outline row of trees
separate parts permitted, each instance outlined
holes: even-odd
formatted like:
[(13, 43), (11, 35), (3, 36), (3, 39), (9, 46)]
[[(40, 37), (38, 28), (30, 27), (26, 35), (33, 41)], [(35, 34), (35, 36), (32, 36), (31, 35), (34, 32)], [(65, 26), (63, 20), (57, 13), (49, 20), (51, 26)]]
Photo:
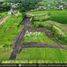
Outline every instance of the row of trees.
[[(37, 3), (41, 1), (44, 1), (42, 0), (4, 0), (0, 2), (4, 2), (0, 5), (3, 7), (5, 7), (10, 6), (12, 9), (13, 6), (17, 8), (16, 9), (20, 9), (20, 11), (24, 11), (29, 10), (35, 8)], [(18, 6), (19, 7), (17, 7), (17, 6)]]
[(5, 3), (10, 3), (17, 4), (18, 3), (22, 8), (23, 6), (25, 10), (28, 10), (36, 7), (36, 4), (41, 1), (44, 1), (42, 0), (5, 0)]
[[(14, 4), (18, 4), (19, 7), (18, 8), (22, 10), (20, 11), (24, 11), (36, 8), (41, 5), (47, 6), (49, 8), (56, 6), (57, 7), (60, 6), (60, 8), (64, 7), (59, 5), (62, 5), (64, 1), (65, 3), (66, 1), (67, 0), (62, 1), (64, 0), (4, 0), (4, 2), (3, 6), (7, 6), (7, 5), (11, 7), (13, 5), (17, 6)], [(43, 6), (43, 8), (44, 8), (44, 7)]]
[(58, 9), (62, 10), (67, 7), (63, 6), (65, 5), (66, 2), (67, 4), (67, 1), (61, 0), (43, 0), (43, 1), (38, 3), (38, 6), (43, 6), (43, 8), (46, 7), (48, 9)]

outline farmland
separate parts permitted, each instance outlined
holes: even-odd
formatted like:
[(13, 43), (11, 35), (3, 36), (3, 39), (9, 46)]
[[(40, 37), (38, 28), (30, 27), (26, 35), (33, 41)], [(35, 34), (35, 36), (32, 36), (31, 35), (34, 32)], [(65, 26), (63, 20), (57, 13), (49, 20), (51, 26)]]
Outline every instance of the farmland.
[[(59, 10), (55, 11), (29, 11), (28, 13), (32, 14), (34, 17), (31, 22), (32, 26), (34, 29), (37, 28), (43, 28), (45, 29), (44, 32), (32, 32), (26, 31), (24, 40), (21, 41), (24, 42), (28, 42), (26, 43), (31, 42), (44, 43), (50, 45), (50, 46), (53, 45), (58, 45), (58, 46), (62, 45), (66, 47), (67, 47), (67, 18), (66, 20), (67, 16), (67, 12), (65, 10), (61, 11), (57, 11)], [(9, 15), (8, 19), (6, 21), (3, 25), (0, 26), (0, 55), (1, 53), (0, 58), (0, 62), (10, 61), (9, 58), (11, 54), (11, 53), (13, 50), (13, 48), (12, 48), (15, 44), (13, 46), (14, 41), (15, 43), (16, 38), (19, 34), (22, 28), (23, 30), (24, 26), (25, 25), (19, 25), (20, 23), (23, 19), (22, 15), (21, 14), (16, 16), (14, 15)], [(17, 56), (15, 61), (19, 61), (19, 63), (22, 59), (22, 61), (27, 60), (27, 62), (33, 63), (34, 61), (34, 63), (38, 62), (47, 63), (67, 63), (67, 50), (62, 49), (58, 48), (47, 48), (49, 47), (43, 48), (39, 48), (35, 47), (37, 48), (26, 48), (22, 49), (20, 53)], [(49, 35), (47, 34), (49, 33), (45, 32), (46, 29), (54, 34)], [(6, 15), (8, 16), (7, 13)], [(13, 63), (15, 63), (14, 61)]]
[[(60, 40), (62, 43), (65, 44), (65, 42), (67, 43), (67, 31), (66, 30), (67, 30), (67, 19), (66, 18), (67, 17), (67, 14), (66, 11), (47, 11), (47, 12), (46, 11), (45, 12), (44, 11), (42, 11), (43, 14), (41, 14), (41, 11), (40, 14), (38, 14), (39, 12), (31, 12), (32, 14), (34, 14), (35, 17), (34, 17), (34, 22), (33, 22), (34, 27), (44, 27), (52, 31), (52, 32), (56, 33), (56, 35), (59, 35), (60, 36), (59, 34), (61, 33), (62, 35), (61, 36), (65, 37), (64, 39), (61, 37), (61, 40)], [(57, 28), (54, 27), (57, 27)], [(45, 13), (47, 13), (45, 14)], [(34, 13), (35, 13), (35, 14)], [(45, 19), (44, 19), (45, 18)], [(56, 30), (55, 29), (56, 29)], [(57, 32), (56, 32), (57, 31)], [(55, 34), (54, 34), (55, 35)]]
[(62, 63), (66, 63), (67, 61), (67, 52), (66, 54), (67, 50), (58, 49), (44, 48), (30, 48), (28, 49), (24, 49), (20, 54), (19, 56), (18, 54), (17, 60), (21, 61), (20, 60), (20, 59), (23, 60), (28, 60), (29, 63), (30, 61), (35, 63), (40, 61), (40, 64), (42, 59), (43, 62), (41, 63), (60, 63), (58, 62)]
[(6, 16), (7, 13), (5, 12), (1, 12), (0, 15), (0, 19), (1, 19)]
[[(58, 33), (62, 33), (64, 34), (62, 35), (67, 37), (67, 32), (66, 29), (67, 31), (67, 18), (66, 20), (67, 12), (65, 11), (37, 11), (39, 12), (35, 11), (37, 12), (29, 12), (35, 16), (33, 22), (32, 20), (33, 27), (37, 27), (37, 28), (41, 27), (46, 28), (52, 31), (54, 31), (50, 29), (53, 28), (50, 26), (55, 26), (58, 28), (53, 30), (56, 30), (57, 32), (56, 36), (55, 33), (53, 37), (49, 37), (45, 34), (41, 33), (42, 34), (38, 33), (40, 34), (36, 33), (38, 34), (34, 33), (33, 33), (29, 32), (31, 33), (27, 32), (26, 34), (27, 34), (25, 38), (25, 42), (43, 42), (49, 44), (53, 44), (54, 46), (57, 42), (58, 45), (62, 44), (63, 45), (67, 45), (67, 39), (66, 37), (66, 40), (62, 39), (62, 40), (58, 38), (58, 40), (55, 38), (60, 34)], [(39, 62), (39, 60), (41, 64), (41, 60), (46, 63), (54, 63), (52, 62), (56, 63), (60, 63), (58, 62), (62, 63), (66, 63), (67, 61), (67, 56), (66, 58), (67, 54), (67, 50), (52, 48), (29, 48), (27, 49), (22, 50), (22, 52), (17, 56), (17, 60), (21, 61), (20, 60), (20, 59), (24, 60), (28, 60), (28, 62), (32, 63), (32, 62), (36, 63), (34, 62)]]
[[(21, 27), (21, 26), (18, 27), (19, 24), (22, 20), (22, 15), (18, 15), (18, 17), (14, 15), (10, 15), (8, 19), (6, 20), (4, 24), (0, 26), (0, 61), (4, 60), (8, 60), (12, 50), (11, 48), (12, 44), (14, 41), (16, 37), (19, 33), (22, 28)], [(7, 15), (7, 14), (6, 13), (6, 15)]]

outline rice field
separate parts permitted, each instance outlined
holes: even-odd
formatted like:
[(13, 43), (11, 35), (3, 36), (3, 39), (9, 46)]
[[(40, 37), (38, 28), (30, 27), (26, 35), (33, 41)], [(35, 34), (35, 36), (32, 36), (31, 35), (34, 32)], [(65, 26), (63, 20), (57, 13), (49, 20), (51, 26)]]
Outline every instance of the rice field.
[[(27, 62), (30, 62), (30, 63), (36, 63), (37, 61), (38, 63), (40, 62), (40, 63), (67, 63), (67, 50), (59, 49), (58, 48), (27, 48), (27, 49), (23, 49), (22, 52), (17, 56), (17, 60), (19, 60), (19, 61), (21, 60), (24, 61), (24, 60), (27, 60)], [(44, 14), (41, 14), (41, 12), (40, 12), (40, 15), (38, 15), (39, 14), (39, 12), (31, 12), (33, 15), (36, 16), (34, 17), (35, 19), (34, 19), (34, 22), (31, 23), (34, 25), (34, 27), (38, 27), (39, 28), (39, 27), (43, 27), (43, 28), (46, 27), (46, 28), (49, 27), (48, 29), (50, 29), (50, 28), (53, 25), (53, 26), (57, 26), (59, 30), (62, 30), (65, 34), (67, 36), (66, 32), (67, 33), (66, 29), (67, 29), (67, 23), (66, 22), (67, 22), (67, 19), (66, 18), (67, 18), (66, 14), (67, 15), (66, 11), (62, 11), (60, 12), (60, 11), (57, 11), (57, 13), (54, 11), (53, 12), (48, 11), (49, 13), (48, 14), (51, 17), (47, 20), (46, 21), (44, 20), (43, 22), (42, 19), (41, 19), (41, 21), (40, 21), (40, 17), (37, 17), (37, 16), (40, 16), (41, 15), (41, 18), (42, 18), (42, 15), (43, 15), (44, 18), (46, 17), (44, 17)], [(31, 41), (35, 41), (35, 42), (45, 42), (49, 44), (49, 43), (52, 44), (53, 43), (55, 44), (56, 43), (51, 40), (52, 39), (47, 36), (46, 34), (43, 35), (43, 33), (41, 33), (41, 35), (37, 36), (36, 34), (35, 36), (33, 35), (34, 33), (31, 33), (31, 34), (29, 33), (29, 36), (27, 32), (27, 34), (25, 38), (25, 42), (31, 42)], [(67, 41), (66, 41), (66, 45), (67, 45)], [(45, 11), (43, 13), (45, 13)], [(50, 13), (52, 13), (52, 15)], [(58, 14), (60, 14), (59, 16)], [(54, 15), (55, 17), (53, 17)], [(37, 17), (36, 19), (35, 17)], [(40, 24), (40, 26), (38, 26)], [(56, 17), (57, 17), (57, 20)], [(65, 45), (63, 44), (63, 45)], [(36, 14), (37, 14), (37, 15)], [(57, 16), (58, 16), (58, 17)], [(62, 20), (62, 21), (61, 21)], [(63, 23), (64, 22), (64, 23)], [(59, 44), (58, 44), (59, 45)]]
[(14, 45), (11, 45), (15, 42), (14, 41), (21, 30), (23, 28), (20, 26), (18, 27), (19, 24), (22, 20), (22, 16), (20, 15), (16, 16), (14, 15), (10, 15), (6, 22), (2, 25), (0, 27), (0, 62), (4, 61), (9, 60), (10, 54), (11, 56), (12, 47), (10, 47)]
[(4, 23), (6, 24), (1, 25), (0, 28), (0, 47), (1, 45), (5, 47), (6, 46), (10, 46), (13, 42), (13, 41), (15, 38), (19, 33), (21, 29), (21, 27), (18, 27), (18, 24), (21, 22), (22, 18), (21, 16), (18, 17), (14, 16), (10, 16), (6, 22)]
[(67, 63), (67, 50), (57, 49), (51, 48), (53, 49), (49, 48), (29, 48), (27, 49), (22, 50), (22, 52), (17, 56), (17, 60), (20, 60), (18, 61), (23, 60), (21, 61), (26, 60), (28, 61), (26, 62), (28, 62), (32, 61), (33, 63), (40, 62), (42, 63), (43, 60), (43, 63)]
[[(15, 61), (18, 61), (18, 64), (21, 60), (23, 63), (26, 59), (28, 61), (26, 62), (34, 63), (38, 62), (39, 63), (67, 63), (67, 50), (60, 49), (56, 48), (26, 48), (26, 49), (24, 48), (18, 55)], [(12, 50), (11, 45), (12, 47), (12, 44), (14, 41), (17, 35), (20, 33), (21, 29), (22, 27), (23, 29), (23, 26), (19, 26), (18, 28), (18, 24), (22, 21), (22, 17), (21, 16), (17, 16), (11, 15), (4, 25), (0, 26), (0, 55), (1, 53), (0, 58), (0, 62), (6, 61), (10, 61), (8, 60)], [(56, 29), (59, 29), (63, 32), (66, 37), (67, 35), (67, 12), (65, 11), (51, 11), (53, 12), (49, 11), (39, 11), (33, 12), (33, 11), (29, 13), (33, 14), (34, 18), (32, 22), (31, 22), (33, 26), (34, 27), (38, 28), (39, 27), (46, 28), (50, 30), (51, 28), (52, 30), (52, 26), (57, 26), (58, 28)], [(56, 45), (55, 44), (59, 45), (58, 42), (60, 43), (58, 40), (56, 44), (56, 42), (57, 41), (53, 40), (54, 39), (48, 36), (44, 33), (40, 33), (39, 31), (39, 33), (35, 32), (35, 33), (30, 32), (26, 32), (24, 40), (24, 42), (36, 42), (45, 43), (50, 45), (52, 44)], [(67, 39), (64, 41), (65, 43), (66, 46), (67, 44)], [(63, 46), (64, 44), (64, 43), (62, 44)], [(15, 63), (14, 61), (13, 63)]]
[(38, 32), (26, 32), (24, 40), (24, 42), (38, 42), (47, 44), (52, 45), (56, 45), (57, 44), (54, 40), (49, 37), (44, 33)]
[(6, 16), (8, 14), (5, 12), (0, 12), (0, 20)]
[[(58, 33), (59, 34), (58, 28), (60, 31), (62, 31), (62, 32), (60, 36), (61, 36), (63, 37), (59, 37), (58, 41), (59, 41), (63, 44), (67, 44), (67, 14), (66, 10), (60, 11), (56, 11), (58, 10), (54, 11), (41, 11), (43, 12), (39, 11), (37, 12), (38, 11), (34, 12), (31, 12), (32, 15), (33, 13), (34, 18), (32, 22), (33, 26), (36, 27), (43, 27), (44, 29), (44, 27), (48, 29), (55, 33)], [(54, 28), (54, 32), (53, 29), (55, 25), (57, 27), (56, 31)], [(62, 35), (63, 32), (65, 34), (63, 36), (63, 33)], [(42, 14), (41, 15), (42, 12), (44, 13)], [(56, 32), (57, 29), (58, 32)], [(58, 38), (59, 35), (57, 35)], [(40, 12), (40, 14), (38, 13)], [(38, 16), (38, 14), (39, 14), (39, 15)]]

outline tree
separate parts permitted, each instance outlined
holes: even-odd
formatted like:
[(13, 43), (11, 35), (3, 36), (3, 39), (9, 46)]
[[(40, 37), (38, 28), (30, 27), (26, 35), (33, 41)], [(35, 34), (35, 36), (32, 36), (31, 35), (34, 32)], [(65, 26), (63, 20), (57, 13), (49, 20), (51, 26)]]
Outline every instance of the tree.
[(6, 0), (7, 2), (16, 4), (17, 3), (18, 3), (22, 6), (20, 7), (24, 7), (25, 10), (28, 10), (34, 8), (37, 3), (41, 1), (44, 1), (42, 0)]

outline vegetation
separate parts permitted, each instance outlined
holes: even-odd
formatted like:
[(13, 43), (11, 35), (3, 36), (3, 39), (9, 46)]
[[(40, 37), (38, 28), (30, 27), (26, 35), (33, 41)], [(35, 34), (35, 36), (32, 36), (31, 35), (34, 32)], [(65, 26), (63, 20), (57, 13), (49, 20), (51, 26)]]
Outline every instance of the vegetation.
[(0, 15), (0, 19), (1, 19), (5, 17), (7, 13), (5, 12), (1, 12)]
[[(24, 26), (25, 25), (19, 25), (22, 20), (25, 19), (26, 16), (24, 15), (27, 13), (31, 13), (29, 14), (33, 16), (32, 19), (31, 23), (33, 28), (44, 28), (51, 32), (52, 34), (48, 36), (48, 33), (38, 32), (29, 32), (27, 31), (25, 35), (24, 41), (22, 42), (35, 42), (48, 44), (49, 46), (54, 45), (58, 45), (60, 46), (61, 44), (63, 48), (63, 46), (67, 47), (67, 10), (63, 9), (65, 8), (62, 6), (67, 4), (67, 1), (65, 0), (34, 0), (36, 1), (32, 0), (5, 0), (3, 4), (3, 1), (1, 5), (0, 3), (0, 7), (5, 7), (5, 6), (9, 8), (10, 10), (10, 7), (11, 3), (13, 7), (15, 4), (17, 11), (18, 9), (21, 13), (19, 14), (7, 15), (7, 12), (0, 12), (0, 20), (6, 16), (10, 16), (9, 17), (5, 22), (4, 24), (0, 26), (0, 62), (6, 61), (6, 60), (8, 61), (12, 51), (12, 48), (10, 48), (14, 45), (12, 45), (14, 42), (16, 38), (20, 32), (21, 30)], [(43, 60), (43, 63), (67, 63), (67, 50), (65, 50), (57, 48), (30, 48), (22, 50), (21, 54), (20, 52), (16, 59), (16, 62), (18, 59), (18, 61), (22, 60), (23, 61), (27, 60), (27, 62), (32, 61), (29, 63), (35, 62), (33, 63), (40, 62)], [(60, 8), (59, 7), (60, 5), (62, 7)], [(58, 8), (60, 9), (59, 11), (57, 8)], [(18, 6), (18, 7), (16, 6), (17, 4)], [(56, 8), (57, 9), (53, 9), (55, 8)], [(43, 10), (38, 10), (41, 9)], [(21, 14), (22, 12), (22, 16)], [(15, 63), (14, 61), (13, 63)]]
[[(52, 33), (53, 31), (53, 37), (54, 37), (58, 40), (63, 44), (67, 44), (67, 31), (66, 33), (67, 26), (66, 28), (67, 22), (67, 18), (66, 20), (67, 12), (65, 11), (49, 11), (45, 12), (47, 11), (42, 11), (42, 13), (38, 14), (38, 12), (32, 12), (34, 13), (31, 12), (34, 16), (32, 23), (34, 27), (39, 27), (37, 28), (41, 27), (49, 29)], [(41, 12), (41, 11), (40, 10), (40, 12)], [(51, 20), (51, 21), (50, 22), (50, 20)], [(63, 27), (62, 28), (62, 26), (63, 26)]]
[(52, 45), (57, 43), (50, 38), (44, 33), (38, 32), (33, 32), (35, 33), (31, 32), (27, 32), (25, 35), (24, 43), (25, 42), (36, 42), (40, 43), (38, 42), (47, 44)]
[(12, 51), (11, 47), (14, 41), (21, 30), (23, 28), (20, 26), (18, 26), (22, 20), (22, 18), (23, 18), (21, 14), (20, 14), (16, 16), (14, 15), (10, 15), (8, 19), (4, 24), (0, 26), (0, 62), (8, 60), (10, 56)]
[(22, 20), (22, 16), (21, 15), (17, 17), (13, 15), (11, 15), (7, 21), (6, 21), (4, 25), (0, 26), (0, 46), (3, 45), (1, 46), (6, 47), (12, 45), (12, 43), (15, 38), (19, 33), (21, 29), (21, 27), (18, 27), (19, 24)]
[(3, 61), (9, 60), (9, 59), (12, 49), (7, 47), (8, 48), (1, 48), (0, 46), (0, 63)]
[(65, 11), (54, 11), (53, 13), (53, 11), (48, 14), (50, 15), (52, 20), (56, 21), (63, 24), (67, 24), (67, 18), (66, 20), (67, 14), (67, 12)]
[(18, 60), (21, 61), (19, 60), (25, 61), (26, 59), (28, 64), (28, 62), (31, 63), (37, 63), (35, 62), (40, 63), (66, 63), (67, 59), (67, 55), (66, 57), (67, 53), (67, 50), (58, 49), (44, 48), (27, 48), (29, 49), (22, 50), (22, 52), (17, 56), (17, 60)]

